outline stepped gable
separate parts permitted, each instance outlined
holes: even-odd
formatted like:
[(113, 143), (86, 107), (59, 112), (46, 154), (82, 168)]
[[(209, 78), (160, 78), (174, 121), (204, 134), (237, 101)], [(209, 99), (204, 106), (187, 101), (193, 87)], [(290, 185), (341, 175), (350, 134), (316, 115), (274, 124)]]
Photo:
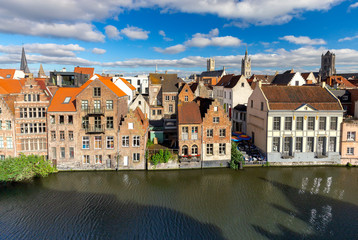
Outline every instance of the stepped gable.
[(304, 104), (307, 104), (318, 110), (343, 110), (338, 100), (326, 89), (319, 86), (282, 86), (266, 85), (262, 85), (261, 88), (266, 97), (268, 101), (269, 106), (271, 110), (295, 110)]
[(198, 97), (194, 100), (199, 106), (200, 113), (202, 118), (204, 118), (206, 113), (207, 113), (207, 111), (214, 100), (213, 99)]

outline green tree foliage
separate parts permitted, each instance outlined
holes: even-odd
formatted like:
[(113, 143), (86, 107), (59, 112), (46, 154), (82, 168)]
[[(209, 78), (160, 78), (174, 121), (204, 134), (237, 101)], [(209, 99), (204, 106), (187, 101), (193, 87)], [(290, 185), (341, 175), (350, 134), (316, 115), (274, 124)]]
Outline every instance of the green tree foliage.
[(157, 165), (159, 163), (168, 163), (169, 160), (172, 156), (169, 150), (167, 148), (164, 152), (163, 149), (160, 149), (159, 152), (151, 156), (151, 161), (153, 165)]
[(241, 164), (244, 164), (244, 158), (241, 152), (237, 149), (237, 145), (234, 143), (232, 143), (231, 146), (231, 155), (230, 168), (235, 169), (235, 170), (239, 169), (239, 165), (241, 161)]
[(34, 177), (45, 177), (52, 173), (57, 171), (52, 165), (50, 161), (45, 160), (43, 156), (33, 155), (27, 156), (21, 155), (18, 157), (9, 157), (4, 160), (0, 161), (0, 181), (9, 182), (17, 182), (26, 180), (30, 179)]

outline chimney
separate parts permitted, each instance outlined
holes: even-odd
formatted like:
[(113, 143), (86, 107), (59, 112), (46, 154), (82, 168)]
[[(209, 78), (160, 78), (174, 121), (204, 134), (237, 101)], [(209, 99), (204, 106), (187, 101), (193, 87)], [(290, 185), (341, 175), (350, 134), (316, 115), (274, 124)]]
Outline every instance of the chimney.
[(322, 88), (325, 88), (326, 86), (326, 82), (322, 82)]
[(262, 81), (260, 80), (259, 79), (258, 84), (259, 88), (263, 87), (262, 86)]
[(62, 72), (66, 72), (66, 68), (64, 67), (62, 70)]

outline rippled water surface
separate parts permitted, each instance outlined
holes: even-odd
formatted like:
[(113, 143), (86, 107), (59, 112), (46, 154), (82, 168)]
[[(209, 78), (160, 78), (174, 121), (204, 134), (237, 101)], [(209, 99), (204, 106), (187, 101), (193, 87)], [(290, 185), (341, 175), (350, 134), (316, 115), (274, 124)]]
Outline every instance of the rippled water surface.
[(56, 174), (44, 179), (38, 179), (30, 183), (0, 186), (0, 239), (358, 239), (358, 168), (336, 168), (332, 167), (306, 168), (254, 168), (238, 171), (220, 169), (173, 171), (140, 172), (69, 172)]

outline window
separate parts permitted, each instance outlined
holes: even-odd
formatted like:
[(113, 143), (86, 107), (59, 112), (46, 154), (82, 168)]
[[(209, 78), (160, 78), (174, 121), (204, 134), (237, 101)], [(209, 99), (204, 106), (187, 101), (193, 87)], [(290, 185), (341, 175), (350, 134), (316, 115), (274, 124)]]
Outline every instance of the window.
[(96, 97), (101, 97), (101, 88), (99, 87), (94, 87), (93, 92), (93, 96)]
[(221, 155), (225, 155), (226, 153), (226, 144), (224, 143), (219, 143), (219, 154)]
[(2, 112), (2, 108), (0, 106), (0, 115)]
[(129, 147), (129, 136), (122, 136), (122, 146), (125, 147)]
[(138, 101), (138, 105), (141, 105), (141, 101)]
[(97, 112), (101, 107), (101, 101), (99, 100), (94, 100), (94, 109), (97, 109)]
[(182, 148), (182, 155), (187, 156), (189, 154), (188, 151), (188, 146), (186, 145), (185, 144)]
[(347, 141), (355, 141), (356, 132), (355, 131), (353, 132), (347, 132)]
[(308, 117), (307, 129), (310, 130), (315, 130), (315, 117)]
[(302, 150), (303, 138), (301, 137), (296, 137), (296, 142), (295, 151), (298, 152), (302, 152)]
[(69, 131), (69, 139), (71, 142), (74, 138), (73, 131)]
[(273, 130), (280, 130), (280, 123), (281, 117), (274, 117), (273, 122)]
[(213, 144), (206, 144), (206, 151), (207, 155), (213, 155)]
[(226, 137), (226, 129), (220, 129), (220, 135), (218, 136), (222, 137)]
[(251, 100), (251, 108), (253, 108), (253, 100)]
[(157, 115), (161, 115), (162, 114), (162, 110), (158, 109), (157, 111)]
[(213, 129), (207, 129), (207, 137), (213, 137)]
[(0, 120), (0, 131), (2, 128), (2, 120)]
[(194, 155), (198, 155), (198, 149), (197, 145), (193, 145), (191, 150), (191, 154)]
[(303, 130), (303, 117), (297, 117), (296, 120), (296, 130)]
[(128, 123), (128, 129), (133, 129), (134, 125), (133, 127), (133, 123)]
[(188, 140), (188, 127), (184, 126), (186, 127), (182, 127), (182, 140)]
[(82, 116), (82, 128), (87, 129), (89, 125), (89, 117), (88, 116), (84, 116), (83, 118)]
[(214, 110), (215, 112), (218, 111), (218, 107), (216, 106), (214, 106)]
[(152, 110), (152, 115), (156, 115), (156, 111), (154, 110)]
[(188, 96), (185, 96), (185, 102), (188, 102)]
[(106, 109), (109, 110), (113, 110), (113, 100), (107, 100), (106, 103)]
[(241, 87), (244, 87), (244, 83), (241, 83)]
[(139, 147), (140, 145), (140, 136), (134, 136), (133, 139), (133, 147)]
[(74, 147), (69, 147), (69, 156), (70, 158), (74, 158)]
[(102, 155), (95, 155), (95, 164), (102, 164)]
[(347, 147), (347, 155), (354, 155), (354, 148), (352, 147)]
[(272, 150), (274, 152), (279, 152), (280, 150), (280, 137), (273, 137)]
[(292, 117), (285, 117), (285, 130), (292, 130)]
[(82, 159), (83, 164), (89, 164), (90, 162), (90, 156), (88, 155), (84, 155), (83, 154)]
[(175, 97), (177, 96), (172, 96), (172, 101), (175, 101)]
[(140, 153), (133, 153), (133, 162), (139, 162), (140, 160)]
[(9, 120), (7, 120), (5, 121), (6, 125), (6, 130), (11, 130), (11, 121)]
[(55, 131), (51, 131), (51, 140), (54, 141), (56, 140), (56, 132)]
[(63, 141), (65, 140), (65, 132), (64, 131), (60, 131), (60, 140)]
[(87, 110), (88, 108), (88, 100), (82, 100), (81, 102), (81, 106), (82, 110)]
[(314, 150), (314, 137), (307, 137), (307, 147), (306, 151), (309, 152), (313, 152)]
[(6, 140), (6, 148), (11, 149), (13, 148), (12, 143), (12, 137), (7, 137)]
[(57, 159), (56, 147), (52, 147), (51, 150), (52, 148), (51, 153), (52, 151), (52, 157), (53, 159)]
[(94, 144), (94, 149), (101, 149), (102, 147), (102, 140), (101, 136), (95, 136), (94, 138), (94, 142), (95, 146)]
[[(112, 136), (107, 136), (106, 141), (107, 150), (108, 149), (114, 149), (114, 137)], [(129, 142), (129, 139), (128, 140)]]
[(73, 124), (73, 115), (68, 115), (68, 124)]
[(173, 104), (169, 104), (169, 112), (173, 112)]
[(64, 117), (65, 116), (61, 115), (59, 117), (59, 124), (64, 124)]
[(113, 129), (113, 117), (107, 117), (106, 125), (107, 129)]
[(336, 137), (330, 137), (329, 142), (329, 152), (335, 152), (336, 150)]
[(349, 100), (348, 99), (348, 96), (346, 95), (344, 96), (342, 96), (342, 100), (345, 101)]
[(0, 149), (4, 148), (4, 141), (2, 136), (0, 136)]
[(60, 158), (65, 158), (65, 148), (64, 147), (60, 147)]
[(192, 128), (191, 139), (193, 140), (197, 140), (198, 138), (198, 127), (192, 127), (191, 130)]
[(83, 136), (82, 139), (82, 149), (89, 149), (90, 147), (90, 143), (89, 136)]
[(213, 123), (219, 123), (219, 117), (213, 117)]
[(287, 155), (291, 155), (292, 149), (291, 150), (292, 146), (292, 137), (284, 137), (284, 141), (283, 148), (284, 153), (289, 154)]
[(72, 97), (66, 97), (63, 103), (66, 104), (68, 104), (70, 102), (71, 98)]
[(165, 96), (165, 101), (169, 101), (170, 97), (171, 96)]
[(337, 126), (338, 118), (336, 117), (331, 117), (330, 120), (330, 130), (337, 130)]
[(265, 110), (264, 109), (264, 104), (265, 103), (261, 102), (261, 111)]
[(326, 117), (319, 117), (319, 130), (326, 130)]

